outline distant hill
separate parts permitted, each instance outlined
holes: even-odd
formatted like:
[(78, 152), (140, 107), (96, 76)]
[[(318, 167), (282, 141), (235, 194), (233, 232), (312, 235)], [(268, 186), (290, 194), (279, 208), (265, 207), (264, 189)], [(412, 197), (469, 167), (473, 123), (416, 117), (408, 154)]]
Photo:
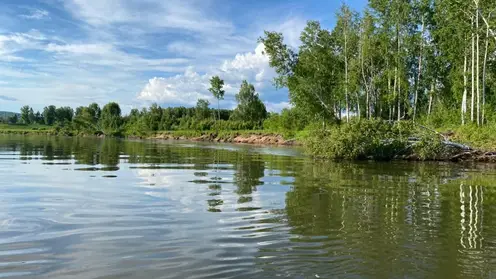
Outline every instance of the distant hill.
[(0, 117), (1, 119), (5, 119), (12, 116), (16, 114), (19, 116), (21, 115), (19, 113), (9, 112), (4, 111), (0, 111)]

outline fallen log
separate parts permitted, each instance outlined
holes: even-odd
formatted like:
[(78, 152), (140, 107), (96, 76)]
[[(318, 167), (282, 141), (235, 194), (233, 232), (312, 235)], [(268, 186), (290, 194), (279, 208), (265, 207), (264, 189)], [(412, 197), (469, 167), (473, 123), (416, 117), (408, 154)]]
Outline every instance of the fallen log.
[(460, 153), (455, 155), (450, 158), (450, 161), (457, 161), (466, 160), (472, 158), (480, 152), (475, 150), (476, 151), (471, 151)]

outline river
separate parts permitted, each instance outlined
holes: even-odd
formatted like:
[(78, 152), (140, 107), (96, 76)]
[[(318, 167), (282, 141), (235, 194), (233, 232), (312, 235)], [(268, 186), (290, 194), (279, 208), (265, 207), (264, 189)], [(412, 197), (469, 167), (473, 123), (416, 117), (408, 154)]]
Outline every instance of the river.
[(302, 155), (299, 149), (183, 142), (137, 141), (83, 138), (0, 136), (0, 278), (451, 278), (496, 278), (496, 212), (496, 173), (494, 165), (467, 165), (401, 162), (381, 163), (366, 162), (360, 163), (315, 161)]

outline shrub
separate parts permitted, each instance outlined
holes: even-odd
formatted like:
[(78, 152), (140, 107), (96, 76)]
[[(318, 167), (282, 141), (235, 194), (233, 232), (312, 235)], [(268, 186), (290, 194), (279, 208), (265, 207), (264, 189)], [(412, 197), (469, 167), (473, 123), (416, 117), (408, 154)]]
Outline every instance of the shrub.
[(423, 134), (418, 142), (413, 145), (413, 152), (422, 160), (436, 160), (441, 159), (445, 156), (447, 151), (448, 151), (438, 135), (427, 134)]
[(305, 141), (305, 145), (309, 153), (314, 156), (333, 159), (363, 159), (390, 160), (407, 148), (408, 144), (408, 138), (411, 134), (410, 124), (401, 122), (396, 124), (391, 124), (385, 121), (377, 120), (358, 120), (345, 124), (332, 126), (328, 129), (321, 128), (312, 132)]

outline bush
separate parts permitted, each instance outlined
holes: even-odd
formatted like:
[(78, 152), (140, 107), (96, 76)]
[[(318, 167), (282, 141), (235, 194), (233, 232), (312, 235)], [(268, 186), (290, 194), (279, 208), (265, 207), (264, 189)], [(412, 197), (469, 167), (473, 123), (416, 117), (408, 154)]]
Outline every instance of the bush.
[(261, 129), (261, 125), (258, 123), (242, 121), (234, 121), (230, 120), (228, 121), (220, 120), (222, 121), (217, 121), (211, 128), (212, 131), (217, 131), (217, 130), (221, 131), (226, 130), (236, 131), (247, 130), (252, 130)]
[(423, 116), (425, 117), (422, 120), (425, 124), (431, 127), (437, 128), (449, 126), (459, 126), (461, 121), (461, 116), (459, 110), (451, 108), (447, 108), (443, 106), (435, 107), (433, 111), (430, 115)]
[(297, 131), (302, 131), (306, 126), (310, 124), (309, 118), (306, 114), (299, 110), (293, 108), (291, 109), (283, 109), (280, 114), (274, 113), (270, 114), (268, 118), (264, 121), (263, 125), (263, 129), (271, 131), (279, 132), (284, 134), (294, 136)]
[(447, 151), (448, 151), (438, 135), (425, 134), (420, 137), (419, 143), (418, 141), (413, 147), (413, 152), (422, 160), (436, 160), (441, 159), (445, 156)]
[(310, 133), (305, 143), (308, 152), (313, 156), (334, 159), (361, 159), (390, 160), (403, 151), (408, 148), (408, 138), (411, 134), (412, 126), (409, 122), (401, 122), (394, 124), (379, 120), (360, 120), (345, 124), (332, 126), (328, 129), (321, 128)]

